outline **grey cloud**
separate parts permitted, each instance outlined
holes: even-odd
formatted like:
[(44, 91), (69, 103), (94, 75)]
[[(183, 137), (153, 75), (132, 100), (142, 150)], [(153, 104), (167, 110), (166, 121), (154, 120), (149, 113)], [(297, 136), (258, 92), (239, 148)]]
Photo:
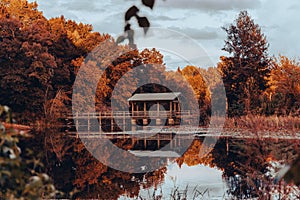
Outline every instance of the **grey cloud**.
[(194, 9), (206, 11), (213, 11), (232, 10), (251, 9), (259, 7), (261, 4), (260, 0), (171, 0), (173, 1), (170, 0), (166, 1), (158, 1), (159, 6), (170, 7), (182, 9)]
[(44, 16), (48, 18), (58, 17), (62, 15), (64, 15), (65, 18), (73, 20), (80, 21), (79, 17), (73, 13), (71, 12), (69, 12), (68, 8), (61, 6), (62, 5), (58, 2), (54, 2), (50, 1), (52, 2), (41, 2), (43, 3), (38, 2), (39, 7), (38, 8), (38, 9), (43, 11)]
[(177, 18), (166, 16), (160, 15), (162, 16), (158, 16), (152, 17), (153, 20), (168, 21), (175, 21), (180, 19), (178, 18)]
[(170, 29), (186, 34), (192, 38), (196, 40), (214, 40), (219, 38), (219, 32), (218, 28), (206, 27), (200, 29), (192, 28), (185, 28), (173, 27), (169, 27)]
[(66, 2), (61, 4), (61, 6), (68, 10), (79, 11), (99, 11), (102, 9), (94, 2), (96, 1), (87, 1), (75, 0), (71, 0), (73, 1)]
[(290, 10), (294, 10), (298, 11), (300, 7), (299, 3), (297, 2), (298, 3), (293, 3), (292, 5), (287, 8)]
[(97, 31), (101, 33), (108, 33), (114, 36), (116, 36), (116, 34), (121, 34), (123, 31), (124, 23), (123, 19), (123, 15), (120, 15), (119, 13), (115, 13), (105, 17), (99, 18), (93, 22), (93, 26), (95, 31)]
[[(222, 26), (227, 26), (235, 20), (239, 10), (248, 10), (251, 15), (262, 28), (270, 44), (270, 53), (278, 55), (278, 53), (291, 57), (299, 57), (300, 48), (299, 31), (298, 24), (300, 24), (299, 12), (300, 4), (299, 0), (280, 1), (276, 0), (216, 0), (156, 0), (156, 4), (153, 10), (140, 5), (142, 0), (105, 0), (107, 1), (93, 0), (82, 1), (76, 0), (36, 0), (40, 6), (39, 9), (43, 11), (48, 18), (63, 15), (67, 18), (92, 24), (96, 31), (105, 32), (117, 36), (123, 32), (124, 20), (124, 14), (128, 8), (134, 4), (141, 8), (140, 14), (149, 18), (151, 24), (151, 28), (158, 27), (170, 27), (174, 30), (190, 36), (206, 48), (214, 57), (218, 61), (218, 54), (222, 55), (218, 49), (222, 49), (223, 41), (226, 37), (226, 33), (219, 28)], [(154, 35), (162, 40), (169, 38), (173, 38), (172, 35), (158, 34)], [(136, 31), (141, 30), (137, 27), (137, 23), (133, 19), (132, 23)], [(150, 31), (147, 36), (151, 37)], [(142, 33), (140, 37), (144, 37)]]

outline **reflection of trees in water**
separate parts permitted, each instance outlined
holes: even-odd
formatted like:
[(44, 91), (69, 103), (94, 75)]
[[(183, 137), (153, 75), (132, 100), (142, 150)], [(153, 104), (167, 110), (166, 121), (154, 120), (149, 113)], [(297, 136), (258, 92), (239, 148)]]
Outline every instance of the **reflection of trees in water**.
[[(291, 163), (297, 156), (297, 149), (299, 149), (299, 141), (275, 140), (271, 139), (265, 140), (254, 139), (240, 140), (234, 139), (227, 141), (224, 139), (220, 139), (212, 153), (214, 158), (213, 162), (220, 168), (224, 168), (224, 176), (228, 183), (228, 192), (238, 198), (251, 198), (255, 197), (264, 198), (269, 198), (265, 195), (268, 195), (270, 190), (275, 187), (279, 187), (278, 185), (274, 185), (274, 178), (268, 173), (272, 161), (283, 161), (286, 163)], [(229, 145), (229, 151), (226, 153), (226, 145)]]
[(257, 197), (262, 198), (267, 198), (265, 195), (269, 194), (269, 191), (281, 188), (288, 189), (288, 186), (282, 183), (275, 185), (274, 182), (274, 177), (269, 173), (272, 163), (277, 162), (291, 164), (297, 157), (297, 150), (299, 153), (299, 147), (300, 141), (268, 139), (269, 140), (251, 139), (232, 139), (219, 139), (213, 151), (204, 157), (199, 157), (199, 152), (201, 148), (203, 148), (202, 140), (195, 140), (189, 149), (181, 158), (177, 159), (177, 163), (181, 166), (184, 163), (189, 166), (193, 166), (201, 164), (211, 167), (217, 167), (223, 170), (223, 175), (228, 185), (228, 193), (240, 199)]
[[(88, 198), (109, 199), (116, 199), (120, 196), (123, 195), (128, 197), (133, 198), (138, 196), (141, 188), (146, 189), (159, 184), (163, 181), (164, 177), (165, 169), (158, 170), (152, 173), (142, 174), (133, 174), (122, 172), (109, 168), (97, 178), (98, 181), (94, 184), (85, 185), (83, 188), (80, 188), (80, 192), (75, 195), (76, 198), (84, 198), (84, 199)], [(102, 165), (99, 162), (98, 165)]]
[[(141, 174), (128, 173), (115, 170), (106, 166), (94, 158), (86, 149), (82, 149), (79, 156), (76, 160), (76, 177), (74, 183), (79, 192), (74, 196), (80, 198), (88, 198), (111, 199), (117, 199), (119, 196), (124, 195), (130, 197), (137, 197), (139, 193), (141, 187), (145, 189), (152, 187), (153, 185), (156, 186), (163, 181), (166, 168), (159, 169), (153, 172)], [(125, 142), (121, 140), (117, 142), (116, 146), (122, 146), (123, 148), (130, 149), (130, 143)], [(111, 157), (109, 147), (107, 147), (107, 155), (101, 155), (107, 159)], [(128, 161), (128, 166), (134, 161), (131, 157)], [(125, 158), (125, 152), (124, 155), (120, 155), (120, 160)], [(95, 143), (95, 149), (98, 148), (96, 141)], [(105, 146), (100, 148), (106, 148)], [(116, 163), (119, 160), (115, 160)], [(124, 164), (123, 162), (119, 164)]]
[[(203, 157), (200, 157), (199, 154), (201, 149), (210, 148), (208, 147), (203, 147), (202, 142), (201, 140), (194, 140), (192, 144), (189, 149), (185, 152), (183, 156), (182, 156), (176, 160), (179, 166), (181, 167), (183, 163), (187, 164), (189, 166), (193, 166), (197, 165), (202, 164), (206, 165), (210, 167), (215, 167), (213, 160), (212, 154), (210, 153)], [(202, 155), (201, 153), (200, 155)]]
[[(66, 137), (54, 131), (49, 131), (45, 139), (45, 148), (47, 151), (46, 161), (48, 171), (54, 180), (56, 187), (67, 194), (74, 194), (72, 198), (78, 198), (117, 199), (119, 196), (124, 195), (130, 197), (137, 197), (141, 188), (147, 189), (148, 188), (159, 185), (164, 179), (166, 168), (162, 168), (151, 173), (135, 174), (118, 171), (108, 167), (97, 160), (85, 147), (82, 141), (74, 138)], [(124, 149), (131, 149), (134, 144), (130, 141), (118, 140), (115, 145), (123, 148)], [(109, 148), (103, 147), (107, 149), (106, 153), (102, 155), (103, 158), (108, 159), (110, 158), (110, 153)], [(95, 144), (94, 149), (99, 148), (98, 144), (96, 141)], [(128, 159), (128, 166), (134, 160)], [(118, 155), (121, 158), (125, 155)]]
[[(134, 198), (138, 197), (141, 188), (146, 189), (153, 187), (157, 189), (164, 180), (166, 172), (166, 166), (151, 173), (143, 174), (137, 174), (127, 173), (112, 169), (106, 166), (93, 157), (80, 140), (68, 138), (53, 134), (47, 140), (54, 147), (52, 153), (48, 153), (49, 167), (50, 173), (55, 180), (56, 186), (60, 189), (68, 192), (76, 188), (77, 192), (73, 197), (82, 198), (115, 199), (122, 195)], [(272, 177), (266, 175), (271, 160), (283, 160), (287, 163), (291, 163), (297, 156), (297, 150), (299, 150), (299, 141), (275, 140), (265, 140), (219, 139), (213, 151), (204, 157), (199, 157), (199, 152), (203, 145), (203, 138), (193, 141), (191, 146), (182, 157), (175, 160), (180, 167), (183, 163), (189, 166), (193, 166), (203, 164), (212, 167), (217, 167), (224, 171), (224, 177), (228, 183), (228, 193), (238, 198), (255, 197), (264, 197), (263, 193), (274, 187)], [(117, 140), (115, 145), (121, 147), (126, 150), (134, 148), (135, 143), (130, 140)], [(109, 160), (110, 155), (110, 151), (101, 156)], [(129, 166), (133, 160), (128, 160)], [(95, 149), (99, 147), (95, 144)], [(123, 154), (118, 156), (122, 158)]]
[[(288, 163), (293, 161), (296, 157), (296, 152), (299, 147), (299, 142), (278, 140), (267, 140), (269, 141), (250, 139), (245, 140), (237, 139), (220, 139), (211, 153), (204, 157), (199, 157), (199, 152), (202, 147), (202, 139), (195, 140), (191, 146), (182, 157), (176, 160), (180, 167), (183, 163), (192, 166), (203, 164), (212, 167), (218, 167), (224, 171), (224, 177), (227, 181), (228, 185), (228, 193), (238, 198), (251, 198), (255, 197), (264, 198), (266, 193), (276, 186), (273, 183), (273, 178), (267, 175), (268, 169), (271, 160), (283, 160)], [(167, 168), (163, 168), (154, 172), (145, 174), (134, 174), (126, 173), (111, 169), (94, 160), (90, 155), (81, 155), (80, 163), (76, 165), (83, 168), (77, 172), (78, 177), (77, 181), (88, 181), (83, 185), (81, 185), (81, 192), (76, 195), (82, 198), (117, 198), (121, 195), (132, 197), (138, 197), (141, 188), (145, 189), (153, 187), (156, 188), (163, 182)], [(130, 149), (130, 142), (119, 141), (122, 143), (116, 145)], [(82, 157), (85, 157), (87, 163), (83, 162)], [(94, 177), (95, 182), (89, 179)], [(94, 169), (88, 172), (87, 169)]]

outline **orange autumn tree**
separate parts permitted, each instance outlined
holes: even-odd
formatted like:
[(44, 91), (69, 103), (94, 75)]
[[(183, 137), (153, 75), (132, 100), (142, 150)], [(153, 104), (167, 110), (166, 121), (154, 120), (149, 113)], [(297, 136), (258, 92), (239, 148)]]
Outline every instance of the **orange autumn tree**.
[(46, 21), (46, 19), (41, 11), (38, 11), (38, 6), (36, 2), (29, 3), (27, 0), (1, 0), (0, 5), (2, 10), (1, 14), (7, 17), (8, 18), (13, 18), (21, 22), (24, 27), (27, 27), (39, 20)]
[(15, 112), (20, 113), (29, 111), (28, 116), (33, 116), (29, 113), (42, 113), (42, 107), (47, 89), (51, 87), (51, 79), (54, 74), (53, 72), (57, 65), (55, 61), (55, 56), (49, 51), (52, 45), (51, 40), (51, 36), (45, 27), (46, 22), (42, 20), (33, 23), (29, 26), (25, 27), (17, 20), (10, 17), (0, 16), (0, 25), (1, 31), (0, 35), (2, 48), (0, 50), (0, 77), (1, 81), (0, 86), (1, 90), (0, 101), (2, 104), (9, 105)]
[(271, 60), (268, 54), (268, 50), (269, 44), (259, 25), (255, 23), (248, 13), (247, 11), (241, 11), (234, 23), (223, 29), (227, 34), (223, 50), (231, 55), (227, 57), (223, 56), (220, 57), (221, 60), (218, 67), (223, 79), (228, 101), (228, 113), (229, 117), (239, 116), (249, 114), (259, 114), (260, 97), (268, 87), (268, 78), (270, 74), (270, 62)]
[(210, 113), (210, 100), (211, 102), (210, 96), (210, 92), (206, 83), (202, 75), (197, 67), (191, 66), (186, 66), (186, 67), (182, 69), (180, 73), (182, 74), (191, 86), (197, 99), (199, 104), (200, 114), (200, 124), (203, 125), (207, 124), (209, 119)]
[(295, 60), (289, 59), (285, 56), (281, 56), (273, 62), (273, 68), (271, 71), (271, 75), (269, 79), (269, 83), (270, 87), (266, 92), (268, 98), (269, 104), (269, 110), (268, 110), (271, 114), (284, 115), (299, 115), (300, 111), (300, 85), (299, 81), (300, 77), (300, 63)]
[[(25, 0), (20, 1), (14, 0), (3, 0), (0, 4), (0, 25), (2, 32), (0, 33), (1, 51), (0, 61), (1, 67), (1, 84), (0, 82), (1, 93), (0, 102), (10, 106), (20, 118), (24, 119), (23, 123), (27, 123), (27, 121), (34, 121), (38, 118), (46, 118), (45, 114), (53, 107), (53, 102), (71, 105), (70, 101), (72, 86), (76, 74), (82, 63), (84, 57), (96, 46), (101, 42), (110, 38), (110, 36), (97, 33), (92, 31), (92, 26), (64, 19), (64, 17), (54, 18), (49, 20), (44, 17), (42, 12), (38, 11), (36, 3), (30, 3)], [(63, 94), (67, 97), (62, 101), (57, 100), (57, 92)], [(27, 115), (18, 115), (26, 111)]]

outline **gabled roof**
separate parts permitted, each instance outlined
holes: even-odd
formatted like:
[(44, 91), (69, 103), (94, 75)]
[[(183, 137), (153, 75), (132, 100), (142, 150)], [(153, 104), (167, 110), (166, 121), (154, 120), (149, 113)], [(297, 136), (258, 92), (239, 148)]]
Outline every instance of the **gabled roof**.
[(180, 96), (182, 94), (179, 92), (176, 92), (172, 93), (146, 93), (136, 94), (127, 100), (130, 102), (133, 101), (170, 101), (174, 100)]

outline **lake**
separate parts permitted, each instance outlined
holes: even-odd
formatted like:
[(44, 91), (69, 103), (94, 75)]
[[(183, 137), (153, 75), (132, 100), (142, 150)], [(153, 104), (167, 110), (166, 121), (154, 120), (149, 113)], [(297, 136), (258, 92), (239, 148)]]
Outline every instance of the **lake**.
[[(268, 198), (279, 199), (283, 197), (295, 198), (300, 195), (299, 188), (293, 185), (286, 184), (282, 181), (278, 183), (274, 181), (276, 173), (287, 164), (293, 163), (299, 155), (300, 139), (266, 139), (250, 138), (246, 139), (225, 137), (227, 138), (218, 138), (216, 145), (204, 156), (198, 152), (211, 147), (205, 147), (204, 141), (204, 137), (198, 137), (193, 139), (188, 149), (183, 152), (179, 150), (176, 152), (167, 151), (168, 157), (175, 157), (166, 159), (161, 162), (154, 157), (152, 152), (159, 149), (156, 141), (146, 143), (142, 140), (120, 139), (111, 140), (115, 145), (138, 157), (143, 157), (146, 170), (151, 162), (162, 165), (152, 172), (138, 173), (132, 173), (114, 169), (106, 166), (95, 159), (83, 161), (76, 165), (75, 173), (76, 177), (73, 184), (82, 189), (74, 197), (79, 198), (118, 199), (235, 199)], [(101, 159), (105, 157), (105, 162), (115, 156), (121, 159), (113, 159), (114, 164), (117, 168), (128, 167), (136, 161), (126, 154), (122, 155), (110, 155), (110, 149), (105, 147), (105, 151), (101, 152)], [(171, 141), (160, 141), (160, 150)], [(100, 149), (99, 143), (94, 145), (94, 149)], [(87, 145), (96, 141), (83, 141)], [(127, 161), (126, 166), (122, 163), (123, 157)], [(177, 141), (181, 146), (185, 141)], [(79, 154), (77, 156), (82, 158), (85, 154)], [(176, 157), (176, 153), (183, 156)], [(157, 151), (159, 156), (162, 152)], [(88, 186), (85, 179), (88, 179)], [(91, 156), (86, 151), (86, 155)], [(91, 153), (95, 156), (94, 152)]]

